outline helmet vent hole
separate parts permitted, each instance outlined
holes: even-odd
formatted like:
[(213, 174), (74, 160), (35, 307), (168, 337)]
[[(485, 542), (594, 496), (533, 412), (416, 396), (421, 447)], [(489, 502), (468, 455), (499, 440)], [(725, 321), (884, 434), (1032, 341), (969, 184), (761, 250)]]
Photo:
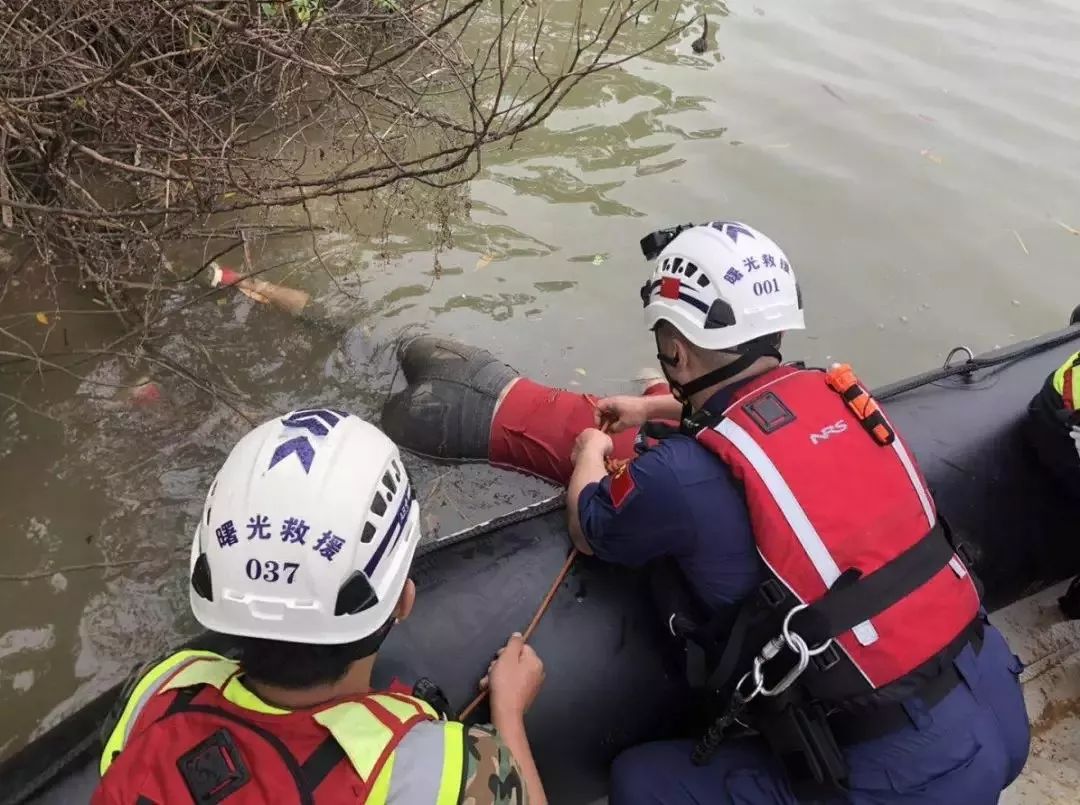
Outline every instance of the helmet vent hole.
[(385, 514), (387, 507), (387, 503), (382, 493), (376, 492), (372, 501), (370, 508), (372, 512), (381, 517)]
[(688, 263), (685, 268), (685, 277), (690, 278), (698, 271), (697, 266), (691, 263)]
[(682, 273), (683, 267), (683, 258), (679, 257), (675, 257), (671, 264), (671, 269), (672, 273)]
[(402, 478), (402, 471), (399, 463), (395, 460), (392, 464), (393, 469), (394, 473), (395, 479), (400, 482)]
[(392, 496), (397, 490), (396, 484), (388, 470), (382, 478), (383, 484), (388, 490)]
[(194, 566), (190, 582), (194, 592), (202, 598), (208, 601), (213, 601), (213, 596), (211, 574), (208, 558), (206, 553), (200, 553)]
[(710, 283), (709, 279), (704, 273), (697, 279), (697, 284), (702, 288), (708, 287)]
[(361, 571), (355, 571), (352, 575), (339, 590), (335, 608), (335, 615), (350, 615), (359, 613), (377, 604), (379, 599), (368, 578)]
[(366, 544), (371, 542), (374, 537), (376, 532), (376, 528), (374, 524), (370, 522), (366, 522), (361, 537), (361, 542)]

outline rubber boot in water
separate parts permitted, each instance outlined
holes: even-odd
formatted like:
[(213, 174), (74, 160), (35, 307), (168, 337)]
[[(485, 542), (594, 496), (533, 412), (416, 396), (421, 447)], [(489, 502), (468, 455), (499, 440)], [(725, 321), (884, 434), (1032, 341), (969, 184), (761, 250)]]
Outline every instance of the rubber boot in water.
[(491, 425), (500, 394), (510, 381), (519, 376), (517, 372), (485, 350), (448, 339), (420, 336), (402, 343), (397, 353), (408, 385), (405, 389), (391, 396), (381, 411), (383, 431), (400, 446), (414, 452), (438, 458), (458, 460), (487, 460)]

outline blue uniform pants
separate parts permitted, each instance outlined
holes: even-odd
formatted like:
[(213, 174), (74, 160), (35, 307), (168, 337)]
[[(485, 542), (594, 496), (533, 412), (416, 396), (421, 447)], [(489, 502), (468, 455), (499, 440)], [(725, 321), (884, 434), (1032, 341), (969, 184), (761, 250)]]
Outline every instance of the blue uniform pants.
[[(1001, 791), (1020, 773), (1028, 754), (1030, 735), (1026, 710), (1017, 677), (1022, 667), (997, 630), (987, 625), (981, 651), (966, 646), (954, 662), (963, 681), (933, 708), (926, 708), (916, 697), (904, 703), (913, 724), (903, 730), (844, 749), (850, 769), (850, 793), (836, 801), (867, 805), (874, 803), (991, 805), (997, 802)], [(796, 804), (778, 763), (758, 739), (745, 739), (722, 745), (709, 765), (696, 768), (690, 761), (692, 741), (672, 741), (651, 743), (630, 749), (617, 758), (612, 768), (611, 805), (760, 805), (764, 803)]]

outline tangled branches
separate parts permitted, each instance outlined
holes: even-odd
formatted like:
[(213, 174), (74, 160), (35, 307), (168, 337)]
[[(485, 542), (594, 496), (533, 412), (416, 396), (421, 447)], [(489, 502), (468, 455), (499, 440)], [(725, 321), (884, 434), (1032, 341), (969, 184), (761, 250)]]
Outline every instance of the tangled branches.
[(582, 79), (657, 45), (675, 32), (670, 24), (640, 47), (617, 50), (620, 34), (658, 0), (622, 0), (598, 5), (595, 15), (579, 4), (567, 21), (564, 7), (546, 9), (541, 0), (269, 0), (0, 0), (0, 219), (7, 230), (31, 242), (54, 273), (72, 268), (66, 279), (93, 286), (130, 328), (148, 328), (160, 311), (159, 294), (191, 280), (198, 272), (163, 274), (170, 248), (193, 242), (234, 248), (247, 228), (281, 225), (274, 211), (341, 194), (371, 191), (408, 180), (446, 188), (476, 175), (484, 146), (514, 137), (541, 123)]

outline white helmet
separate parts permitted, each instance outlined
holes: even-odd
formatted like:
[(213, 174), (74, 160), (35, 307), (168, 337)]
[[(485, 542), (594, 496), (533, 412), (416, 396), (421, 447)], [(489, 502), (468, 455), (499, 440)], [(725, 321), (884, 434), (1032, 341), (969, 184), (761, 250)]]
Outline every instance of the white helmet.
[(717, 221), (684, 229), (673, 238), (659, 254), (653, 274), (641, 291), (647, 326), (651, 329), (665, 319), (694, 344), (707, 350), (726, 350), (767, 335), (805, 327), (800, 290), (788, 260), (776, 243), (762, 233), (742, 223)]
[(379, 631), (390, 620), (406, 580), (420, 536), (419, 512), (396, 446), (379, 429), (355, 416), (329, 409), (297, 410), (260, 425), (237, 442), (211, 486), (192, 544), (190, 602), (195, 617), (206, 628), (226, 634), (312, 644), (338, 644), (358, 641)]

